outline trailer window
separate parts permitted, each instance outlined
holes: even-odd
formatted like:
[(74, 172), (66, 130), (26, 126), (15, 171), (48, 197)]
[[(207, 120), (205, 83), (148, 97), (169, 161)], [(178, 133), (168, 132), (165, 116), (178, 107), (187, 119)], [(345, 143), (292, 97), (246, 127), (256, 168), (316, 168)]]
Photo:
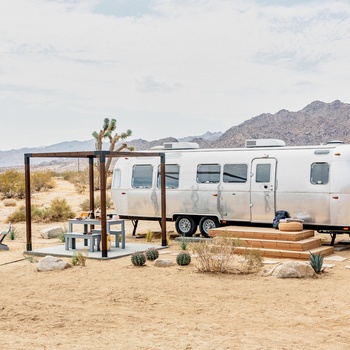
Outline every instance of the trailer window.
[[(166, 164), (165, 167), (165, 176), (166, 188), (168, 188), (173, 189), (178, 188), (179, 182), (179, 165), (172, 165)], [(160, 165), (158, 166), (157, 183), (157, 187), (160, 188), (161, 186), (160, 181), (161, 183), (160, 169)]]
[(243, 183), (247, 181), (247, 165), (245, 164), (226, 164), (224, 165), (223, 176), (223, 182), (228, 183)]
[(114, 170), (112, 182), (112, 188), (119, 188), (120, 186), (121, 178), (121, 174), (119, 169), (115, 169), (117, 170)]
[(270, 182), (270, 178), (271, 164), (257, 164), (256, 169), (256, 182), (259, 183), (266, 183)]
[(220, 179), (220, 165), (218, 164), (199, 164), (197, 170), (197, 182), (200, 183), (219, 183)]
[(312, 184), (327, 184), (329, 180), (329, 164), (327, 163), (313, 163), (311, 166), (311, 172), (310, 179)]
[(151, 188), (152, 186), (153, 165), (136, 165), (133, 167), (132, 180), (132, 187), (135, 188)]

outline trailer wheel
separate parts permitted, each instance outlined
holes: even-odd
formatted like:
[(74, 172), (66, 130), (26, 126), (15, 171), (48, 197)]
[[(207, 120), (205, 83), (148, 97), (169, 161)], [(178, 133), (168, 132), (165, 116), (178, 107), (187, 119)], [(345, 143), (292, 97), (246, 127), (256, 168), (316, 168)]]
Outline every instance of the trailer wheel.
[(203, 237), (208, 238), (209, 236), (209, 230), (213, 228), (215, 228), (219, 226), (219, 223), (217, 219), (216, 218), (204, 217), (200, 220), (199, 224), (199, 228), (201, 233)]
[(190, 237), (196, 232), (197, 228), (197, 226), (193, 218), (188, 216), (179, 216), (176, 220), (175, 225), (176, 229), (179, 234), (183, 236)]

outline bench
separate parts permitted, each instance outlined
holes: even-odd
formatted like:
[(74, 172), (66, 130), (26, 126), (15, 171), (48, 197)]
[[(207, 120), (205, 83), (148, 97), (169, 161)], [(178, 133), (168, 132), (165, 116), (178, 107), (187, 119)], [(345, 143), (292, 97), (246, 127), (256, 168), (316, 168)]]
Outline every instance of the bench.
[(89, 251), (94, 253), (94, 249), (95, 243), (97, 247), (97, 251), (101, 251), (100, 250), (101, 233), (84, 234), (82, 233), (69, 232), (64, 234), (65, 238), (65, 249), (69, 251), (69, 248), (74, 249), (76, 249), (76, 239), (84, 239), (84, 246), (88, 246), (88, 241), (89, 243)]
[[(121, 235), (121, 248), (124, 249), (125, 249), (125, 230), (123, 226), (121, 230), (111, 230), (107, 233), (115, 236), (115, 247), (119, 247), (120, 237)], [(99, 229), (93, 229), (92, 231), (93, 235), (95, 233), (97, 233), (101, 235), (101, 230)]]

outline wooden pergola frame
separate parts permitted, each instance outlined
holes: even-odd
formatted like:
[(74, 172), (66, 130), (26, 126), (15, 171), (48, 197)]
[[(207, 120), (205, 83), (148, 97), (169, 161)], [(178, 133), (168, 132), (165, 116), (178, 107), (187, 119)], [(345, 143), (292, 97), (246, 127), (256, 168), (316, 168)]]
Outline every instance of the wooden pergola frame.
[(32, 251), (31, 203), (30, 174), (30, 158), (89, 158), (89, 182), (90, 204), (90, 210), (94, 210), (94, 174), (93, 170), (94, 164), (94, 159), (99, 158), (100, 186), (101, 210), (101, 246), (102, 258), (108, 258), (107, 247), (107, 227), (106, 222), (107, 218), (106, 211), (106, 170), (105, 165), (106, 161), (106, 157), (121, 157), (125, 156), (130, 157), (160, 157), (161, 191), (161, 225), (162, 235), (161, 233), (162, 246), (166, 246), (166, 201), (165, 178), (165, 153), (161, 152), (129, 152), (91, 151), (84, 152), (66, 152), (32, 153), (24, 154), (25, 174), (25, 193), (26, 215), (26, 251)]

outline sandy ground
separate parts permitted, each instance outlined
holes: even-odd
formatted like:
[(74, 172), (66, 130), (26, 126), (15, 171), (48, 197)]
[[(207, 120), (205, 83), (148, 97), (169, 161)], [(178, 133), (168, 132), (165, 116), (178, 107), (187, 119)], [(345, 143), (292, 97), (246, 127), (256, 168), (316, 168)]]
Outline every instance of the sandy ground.
[[(132, 265), (129, 257), (106, 261), (88, 260), (85, 267), (72, 267), (63, 271), (37, 272), (37, 263), (24, 258), (22, 253), (25, 246), (25, 224), (16, 224), (17, 237), (13, 241), (6, 239), (10, 251), (0, 251), (0, 291), (1, 295), (0, 316), (0, 349), (105, 349), (291, 349), (349, 349), (350, 339), (349, 281), (350, 250), (336, 252), (336, 257), (344, 257), (344, 261), (326, 261), (334, 267), (328, 267), (320, 277), (311, 279), (278, 279), (274, 277), (262, 277), (260, 273), (249, 275), (208, 274), (198, 273), (195, 267), (195, 258), (189, 266), (183, 267), (176, 265), (166, 268), (157, 268), (152, 261), (140, 268)], [(58, 187), (49, 193), (38, 194), (32, 199), (47, 206), (54, 197), (67, 196), (74, 210), (79, 210), (79, 203), (88, 196), (78, 196), (71, 185), (59, 181)], [(39, 237), (40, 230), (53, 224), (33, 224), (33, 246), (59, 244), (57, 239), (45, 240)], [(179, 243), (172, 241), (169, 248), (162, 251), (162, 256), (175, 261)], [(12, 209), (0, 204), (3, 230), (6, 226), (6, 217)], [(156, 223), (143, 223), (138, 232), (146, 232), (149, 228), (159, 230)], [(128, 223), (127, 243), (133, 240), (130, 223)], [(265, 264), (264, 269), (272, 266)]]

